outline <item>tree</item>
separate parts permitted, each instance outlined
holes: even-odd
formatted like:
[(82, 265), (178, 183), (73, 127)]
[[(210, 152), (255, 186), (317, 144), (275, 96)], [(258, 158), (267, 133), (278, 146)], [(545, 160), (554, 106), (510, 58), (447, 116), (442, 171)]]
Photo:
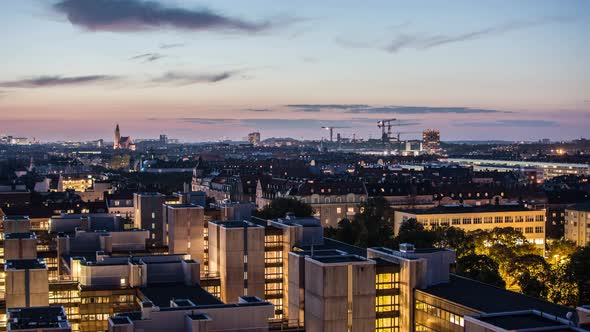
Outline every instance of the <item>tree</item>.
[(372, 198), (361, 204), (360, 208), (360, 212), (355, 215), (352, 221), (352, 225), (354, 230), (358, 235), (354, 245), (366, 247), (379, 246), (391, 246), (393, 237), (393, 229), (392, 212), (388, 202), (381, 196)]
[(538, 255), (530, 254), (525, 254), (527, 255), (518, 256), (510, 260), (508, 272), (512, 280), (512, 284), (518, 286), (524, 294), (540, 298), (546, 298), (548, 291), (548, 284), (550, 281), (550, 268), (544, 258)]
[(572, 307), (577, 305), (578, 299), (578, 295), (579, 291), (574, 276), (570, 273), (569, 269), (571, 262), (570, 256), (565, 258), (561, 258), (555, 263), (551, 265), (551, 280), (549, 285), (547, 298), (550, 302)]
[(417, 219), (411, 218), (401, 224), (397, 237), (395, 239), (395, 244), (398, 245), (402, 243), (409, 243), (413, 244), (417, 248), (433, 248), (436, 241), (436, 235), (434, 231), (425, 230), (423, 225), (416, 220)]
[(500, 275), (498, 270), (499, 268), (497, 263), (489, 257), (484, 255), (469, 254), (464, 256), (457, 260), (456, 267), (456, 274), (485, 283), (503, 288), (505, 287), (505, 282)]
[(293, 213), (297, 217), (310, 217), (313, 212), (311, 205), (305, 203), (295, 199), (283, 198), (275, 198), (269, 205), (265, 207), (261, 210), (254, 212), (254, 216), (264, 219), (272, 219), (281, 218), (285, 217), (287, 213)]
[(553, 263), (557, 264), (561, 260), (569, 258), (571, 255), (577, 251), (577, 247), (575, 242), (565, 239), (559, 239), (547, 244), (547, 256), (549, 260)]
[(451, 249), (455, 251), (458, 259), (475, 253), (475, 247), (474, 240), (472, 235), (459, 228), (453, 227), (438, 227), (433, 230), (437, 239), (435, 240), (434, 247)]
[(344, 218), (338, 223), (338, 227), (335, 231), (333, 238), (337, 240), (345, 243), (354, 244), (357, 239), (356, 235), (357, 235), (354, 231), (353, 225), (350, 220)]
[(573, 253), (570, 257), (570, 263), (567, 270), (571, 274), (578, 289), (578, 297), (577, 301), (578, 305), (587, 304), (590, 298), (590, 247), (586, 246)]

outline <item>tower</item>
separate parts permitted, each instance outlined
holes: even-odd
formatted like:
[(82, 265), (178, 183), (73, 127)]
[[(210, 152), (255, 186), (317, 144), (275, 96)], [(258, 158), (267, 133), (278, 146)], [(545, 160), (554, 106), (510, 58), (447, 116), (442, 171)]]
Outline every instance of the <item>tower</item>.
[(120, 129), (118, 124), (117, 123), (115, 131), (114, 144), (113, 148), (116, 149), (118, 149), (120, 146)]

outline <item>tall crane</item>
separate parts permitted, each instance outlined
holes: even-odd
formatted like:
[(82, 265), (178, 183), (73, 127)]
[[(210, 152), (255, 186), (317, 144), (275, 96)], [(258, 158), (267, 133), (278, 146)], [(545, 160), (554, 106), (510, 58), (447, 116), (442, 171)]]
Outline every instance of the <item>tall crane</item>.
[(349, 128), (351, 127), (341, 126), (343, 127), (333, 126), (322, 126), (321, 128), (328, 130), (329, 130), (330, 138), (330, 142), (333, 142), (333, 129), (345, 128)]
[[(393, 121), (394, 123), (393, 125), (397, 125), (395, 123), (398, 120), (394, 118), (392, 119), (381, 120), (377, 122), (378, 128), (381, 128), (382, 132), (382, 140), (384, 143), (388, 140), (392, 133), (391, 126), (392, 128), (392, 123)], [(385, 129), (385, 128), (387, 127), (387, 133)]]

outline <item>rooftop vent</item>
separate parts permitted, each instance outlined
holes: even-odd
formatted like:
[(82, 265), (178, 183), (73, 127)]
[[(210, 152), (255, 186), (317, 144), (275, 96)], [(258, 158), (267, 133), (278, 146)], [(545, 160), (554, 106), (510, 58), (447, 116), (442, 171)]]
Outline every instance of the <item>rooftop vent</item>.
[(403, 243), (399, 245), (399, 251), (402, 252), (406, 253), (410, 253), (415, 251), (415, 248), (413, 244), (407, 243)]

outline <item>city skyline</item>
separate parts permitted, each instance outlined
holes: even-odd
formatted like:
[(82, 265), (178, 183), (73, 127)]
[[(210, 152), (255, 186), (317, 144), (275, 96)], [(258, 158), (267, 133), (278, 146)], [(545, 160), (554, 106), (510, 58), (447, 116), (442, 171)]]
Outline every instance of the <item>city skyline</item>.
[(399, 129), (416, 139), (425, 128), (441, 129), (441, 140), (492, 139), (523, 140), (580, 138), (586, 134), (590, 116), (590, 70), (586, 63), (590, 6), (586, 1), (457, 2), (427, 2), (428, 11), (424, 4), (372, 1), (363, 6), (338, 2), (307, 3), (256, 1), (246, 4), (233, 2), (109, 0), (93, 1), (66, 0), (49, 2), (23, 1), (5, 3), (0, 19), (0, 34), (4, 43), (0, 59), (3, 66), (0, 82), (0, 133), (38, 138), (42, 141), (110, 139), (118, 122), (125, 134), (136, 138), (155, 137), (162, 132), (185, 141), (243, 139), (251, 131), (261, 131), (263, 138), (288, 136), (298, 139), (316, 139), (329, 136), (320, 126), (347, 126), (340, 131), (347, 137), (379, 138), (378, 119), (399, 118), (407, 125)]

